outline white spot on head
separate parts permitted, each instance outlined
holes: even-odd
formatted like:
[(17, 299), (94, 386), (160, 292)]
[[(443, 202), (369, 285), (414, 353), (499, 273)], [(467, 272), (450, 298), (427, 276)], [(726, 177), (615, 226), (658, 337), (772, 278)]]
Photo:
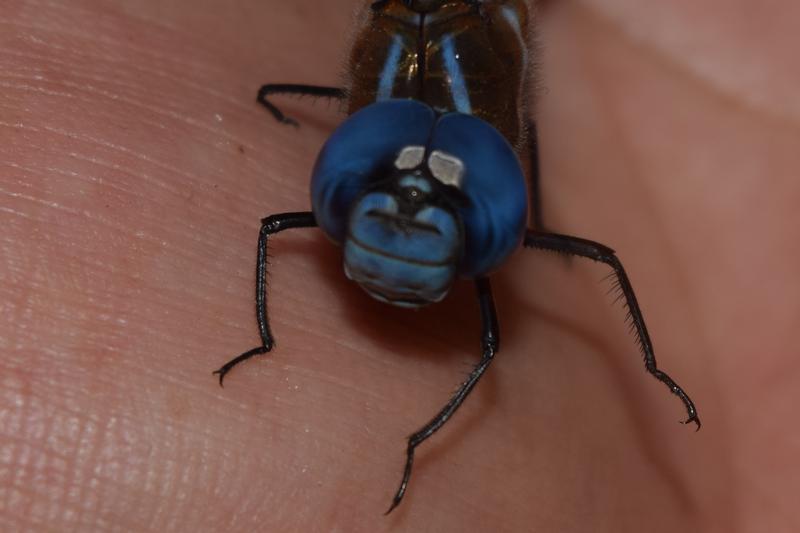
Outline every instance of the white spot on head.
[(425, 153), (425, 146), (407, 146), (401, 150), (396, 159), (394, 165), (398, 170), (406, 170), (415, 168), (423, 162)]
[(428, 159), (428, 166), (434, 178), (445, 184), (461, 188), (464, 171), (464, 163), (458, 158), (445, 152), (438, 150), (434, 150), (430, 155)]

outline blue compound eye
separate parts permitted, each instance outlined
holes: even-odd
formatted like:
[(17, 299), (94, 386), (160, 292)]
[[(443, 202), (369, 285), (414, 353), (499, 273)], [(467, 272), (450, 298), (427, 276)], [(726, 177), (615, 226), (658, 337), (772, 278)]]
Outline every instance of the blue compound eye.
[(445, 207), (428, 203), (431, 190), (427, 180), (411, 175), (405, 175), (392, 182), (386, 189), (369, 192), (356, 201), (350, 215), (347, 236), (344, 243), (344, 265), (346, 276), (360, 284), (373, 298), (399, 306), (416, 307), (438, 301), (445, 297), (457, 275), (457, 267), (463, 247), (463, 233), (457, 213)]

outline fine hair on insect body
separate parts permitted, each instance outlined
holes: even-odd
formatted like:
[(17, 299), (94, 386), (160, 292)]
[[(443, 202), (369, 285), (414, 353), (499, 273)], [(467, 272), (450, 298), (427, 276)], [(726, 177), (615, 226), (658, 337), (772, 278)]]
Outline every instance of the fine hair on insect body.
[[(402, 479), (387, 513), (401, 503), (410, 481), (416, 448), (446, 424), (473, 390), (498, 354), (500, 331), (490, 278), (520, 246), (590, 259), (610, 267), (611, 284), (620, 294), (647, 371), (681, 400), (687, 413), (686, 423), (701, 424), (694, 403), (679, 385), (657, 366), (653, 346), (635, 293), (620, 259), (609, 246), (578, 237), (550, 232), (542, 219), (537, 131), (528, 106), (538, 50), (532, 43), (535, 14), (530, 2), (522, 0), (383, 0), (365, 2), (351, 48), (345, 85), (337, 87), (284, 83), (263, 85), (256, 99), (279, 123), (298, 125), (273, 102), (274, 95), (308, 96), (338, 100), (348, 117), (330, 136), (318, 155), (311, 177), (311, 211), (273, 214), (262, 219), (258, 238), (255, 304), (261, 344), (242, 353), (215, 371), (220, 383), (232, 368), (251, 357), (272, 351), (274, 340), (267, 316), (267, 245), (272, 236), (285, 230), (317, 227), (342, 249), (344, 274), (379, 302), (406, 308), (418, 308), (444, 300), (456, 280), (470, 280), (475, 284), (481, 326), (479, 359), (458, 389), (433, 418), (409, 437)], [(529, 162), (527, 177), (519, 159)]]

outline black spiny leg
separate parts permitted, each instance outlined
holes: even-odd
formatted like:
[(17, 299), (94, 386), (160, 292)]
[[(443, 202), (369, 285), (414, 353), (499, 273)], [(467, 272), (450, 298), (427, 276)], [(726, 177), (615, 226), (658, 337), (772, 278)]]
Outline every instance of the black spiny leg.
[(592, 241), (570, 236), (532, 231), (528, 231), (523, 243), (527, 247), (553, 251), (570, 255), (583, 257), (604, 263), (612, 268), (616, 277), (617, 283), (625, 299), (627, 308), (635, 330), (640, 348), (644, 357), (646, 370), (669, 388), (671, 392), (680, 398), (686, 409), (688, 417), (683, 424), (695, 423), (698, 431), (701, 423), (693, 402), (680, 386), (668, 375), (657, 368), (653, 347), (640, 309), (631, 284), (621, 263), (613, 250), (601, 244)]
[(260, 87), (257, 97), (257, 101), (269, 110), (276, 120), (284, 124), (298, 126), (298, 122), (282, 113), (281, 110), (267, 99), (268, 96), (273, 95), (311, 96), (315, 97), (331, 98), (340, 100), (346, 98), (346, 92), (343, 88), (319, 86), (299, 84), (267, 84)]
[(388, 514), (398, 506), (402, 500), (407, 489), (412, 469), (415, 449), (444, 425), (456, 411), (473, 389), (488, 367), (499, 348), (499, 331), (495, 307), (490, 285), (488, 278), (481, 278), (476, 281), (482, 326), (482, 355), (480, 361), (474, 368), (466, 380), (441, 411), (429, 422), (408, 438), (407, 457), (403, 477), (399, 488), (395, 495), (392, 503), (386, 514)]
[(266, 301), (266, 283), (267, 245), (269, 236), (287, 229), (313, 227), (317, 225), (316, 221), (312, 212), (290, 212), (269, 216), (263, 219), (259, 235), (256, 271), (256, 314), (261, 340), (261, 345), (249, 350), (229, 361), (212, 374), (219, 374), (219, 382), (222, 387), (224, 377), (235, 366), (254, 356), (269, 352), (273, 347), (274, 339), (270, 330), (267, 314)]
[(527, 143), (530, 159), (530, 192), (531, 208), (533, 212), (532, 223), (535, 230), (540, 231), (544, 231), (542, 208), (542, 202), (540, 176), (538, 141), (537, 127), (534, 121), (528, 121)]

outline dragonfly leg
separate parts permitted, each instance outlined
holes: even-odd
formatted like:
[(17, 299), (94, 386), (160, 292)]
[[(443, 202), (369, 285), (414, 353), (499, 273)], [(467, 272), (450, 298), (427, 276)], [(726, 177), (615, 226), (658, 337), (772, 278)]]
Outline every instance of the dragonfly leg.
[(634, 329), (639, 347), (643, 356), (646, 370), (657, 379), (666, 385), (683, 403), (687, 412), (688, 417), (683, 424), (696, 423), (698, 431), (701, 423), (694, 403), (679, 385), (666, 373), (657, 368), (656, 360), (652, 343), (647, 330), (644, 319), (631, 284), (621, 262), (612, 249), (596, 242), (571, 236), (533, 231), (528, 231), (523, 242), (526, 247), (552, 251), (572, 256), (579, 256), (603, 263), (612, 268), (616, 279), (616, 283), (624, 298), (628, 313)]
[(530, 193), (531, 210), (533, 211), (532, 220), (533, 228), (539, 231), (543, 231), (545, 227), (543, 223), (541, 187), (537, 129), (535, 121), (529, 121), (527, 125), (527, 142), (530, 160), (530, 180), (529, 184), (530, 188), (529, 195)]
[(257, 97), (257, 102), (264, 106), (273, 116), (276, 120), (284, 124), (298, 126), (297, 121), (285, 115), (280, 109), (267, 99), (268, 96), (274, 95), (310, 96), (314, 97), (331, 98), (341, 100), (346, 97), (346, 92), (343, 88), (298, 84), (266, 84), (259, 89)]
[(469, 375), (467, 379), (444, 407), (432, 420), (408, 438), (407, 457), (402, 481), (386, 514), (395, 509), (401, 502), (405, 494), (411, 474), (416, 447), (430, 437), (446, 423), (460, 406), (476, 385), (492, 361), (499, 348), (499, 330), (494, 302), (488, 277), (476, 280), (482, 327), (482, 355), (480, 360)]
[(256, 270), (256, 292), (255, 296), (256, 310), (256, 315), (261, 341), (261, 345), (247, 351), (229, 361), (213, 373), (219, 375), (219, 383), (222, 387), (224, 377), (232, 368), (254, 356), (266, 353), (272, 349), (274, 341), (269, 325), (266, 303), (266, 285), (267, 247), (269, 236), (287, 229), (315, 227), (317, 223), (312, 212), (290, 212), (265, 217), (261, 222), (261, 228), (259, 233)]

